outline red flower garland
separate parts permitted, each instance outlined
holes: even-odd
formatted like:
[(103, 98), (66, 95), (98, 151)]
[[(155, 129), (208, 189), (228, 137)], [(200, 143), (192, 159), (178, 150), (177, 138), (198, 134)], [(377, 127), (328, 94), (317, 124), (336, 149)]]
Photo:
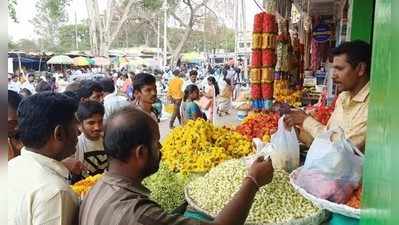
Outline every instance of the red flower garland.
[(274, 51), (267, 49), (268, 50), (263, 50), (262, 53), (262, 66), (266, 67), (270, 67), (274, 65), (276, 60), (276, 57)]
[(261, 67), (262, 65), (262, 51), (260, 50), (253, 50), (252, 53), (252, 64), (251, 62), (252, 67)]
[(258, 13), (260, 14), (256, 14), (254, 17), (253, 32), (260, 32), (258, 33), (262, 32), (263, 27), (262, 26), (264, 18), (264, 15), (267, 13)]
[(262, 84), (261, 85), (262, 95), (264, 99), (271, 99), (273, 96), (273, 83), (264, 83)]
[(251, 95), (252, 99), (260, 99), (262, 98), (262, 94), (261, 85), (259, 84), (251, 84)]
[(265, 13), (263, 17), (263, 22), (262, 31), (266, 33), (275, 33), (277, 32), (277, 28), (276, 19), (274, 15)]

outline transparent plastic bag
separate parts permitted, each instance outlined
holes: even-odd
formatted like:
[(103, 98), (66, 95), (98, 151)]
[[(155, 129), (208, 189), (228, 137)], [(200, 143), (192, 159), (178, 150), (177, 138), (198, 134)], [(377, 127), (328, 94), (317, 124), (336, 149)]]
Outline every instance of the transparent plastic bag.
[(290, 131), (285, 128), (284, 121), (284, 116), (279, 119), (278, 124), (278, 128), (277, 132), (272, 135), (270, 142), (273, 146), (274, 151), (271, 153), (271, 157), (273, 164), (274, 169), (283, 169), (289, 172), (293, 171), (294, 169), (298, 168), (299, 164), (299, 155), (300, 153), (298, 140), (294, 129), (292, 127)]
[[(263, 142), (258, 138), (254, 138), (253, 141), (253, 145), (255, 145), (256, 149), (256, 153), (242, 158), (242, 159), (247, 167), (248, 169), (258, 157), (264, 157), (264, 159), (268, 159), (266, 158), (271, 157), (271, 155), (274, 150), (273, 146), (269, 143), (265, 143)], [(272, 161), (273, 163), (273, 158)]]
[[(362, 174), (363, 155), (349, 140), (345, 139), (343, 130), (340, 128), (328, 131), (316, 137), (309, 149), (305, 163), (303, 167), (297, 176), (296, 183), (308, 192), (316, 197), (332, 201), (338, 203), (345, 203), (359, 185), (361, 180)], [(339, 134), (339, 138), (334, 142), (331, 141), (331, 136), (335, 133)]]

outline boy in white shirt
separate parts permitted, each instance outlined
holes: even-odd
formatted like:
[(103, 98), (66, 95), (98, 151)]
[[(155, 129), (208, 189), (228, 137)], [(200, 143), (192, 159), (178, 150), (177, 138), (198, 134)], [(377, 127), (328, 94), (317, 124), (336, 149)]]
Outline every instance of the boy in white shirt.
[(78, 142), (76, 148), (77, 149), (74, 155), (68, 159), (64, 161), (72, 174), (72, 183), (91, 175), (92, 176), (103, 172), (108, 166), (108, 161), (103, 146), (103, 127), (104, 107), (102, 104), (95, 101), (86, 101), (80, 103), (76, 114), (79, 122), (79, 129), (82, 133), (78, 137)]

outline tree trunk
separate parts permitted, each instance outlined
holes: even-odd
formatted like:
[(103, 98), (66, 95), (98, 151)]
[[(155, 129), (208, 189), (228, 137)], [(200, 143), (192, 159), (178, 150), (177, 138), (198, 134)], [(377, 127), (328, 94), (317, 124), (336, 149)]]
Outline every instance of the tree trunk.
[[(131, 10), (132, 6), (135, 2), (135, 0), (129, 0), (129, 1), (124, 9), (122, 16), (112, 33), (110, 32), (111, 28), (109, 28), (110, 35), (109, 40), (105, 43), (103, 51), (107, 53), (112, 44), (115, 39), (119, 33), (121, 29), (122, 25), (124, 25), (124, 24), (128, 18), (130, 10)], [(112, 19), (111, 17), (110, 19)]]
[(95, 0), (86, 0), (86, 6), (88, 14), (89, 20), (88, 18), (89, 25), (90, 43), (91, 47), (91, 51), (93, 55), (98, 55), (99, 51), (98, 53), (99, 48), (97, 40), (97, 32), (95, 20), (95, 11), (94, 4), (96, 3), (92, 2)]
[(180, 56), (182, 50), (184, 46), (189, 38), (191, 34), (193, 29), (192, 30), (192, 26), (188, 25), (186, 28), (186, 29), (183, 36), (178, 45), (174, 51), (171, 61), (171, 65), (175, 65), (177, 61)]

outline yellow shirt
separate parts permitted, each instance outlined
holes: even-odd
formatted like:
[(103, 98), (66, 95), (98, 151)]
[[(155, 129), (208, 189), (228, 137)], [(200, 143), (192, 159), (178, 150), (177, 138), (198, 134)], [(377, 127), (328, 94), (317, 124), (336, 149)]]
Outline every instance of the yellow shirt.
[(178, 77), (175, 77), (169, 81), (168, 96), (170, 96), (174, 99), (182, 99), (183, 97), (182, 87), (183, 85), (183, 81), (182, 79)]
[(304, 130), (310, 134), (314, 138), (320, 134), (328, 129), (332, 129), (340, 127), (344, 130), (345, 137), (349, 139), (359, 150), (364, 151), (367, 128), (368, 107), (369, 99), (368, 97), (369, 93), (369, 82), (352, 98), (349, 92), (342, 92), (338, 97), (336, 102), (335, 109), (332, 114), (326, 126), (325, 126), (310, 116), (306, 118), (303, 125)]

